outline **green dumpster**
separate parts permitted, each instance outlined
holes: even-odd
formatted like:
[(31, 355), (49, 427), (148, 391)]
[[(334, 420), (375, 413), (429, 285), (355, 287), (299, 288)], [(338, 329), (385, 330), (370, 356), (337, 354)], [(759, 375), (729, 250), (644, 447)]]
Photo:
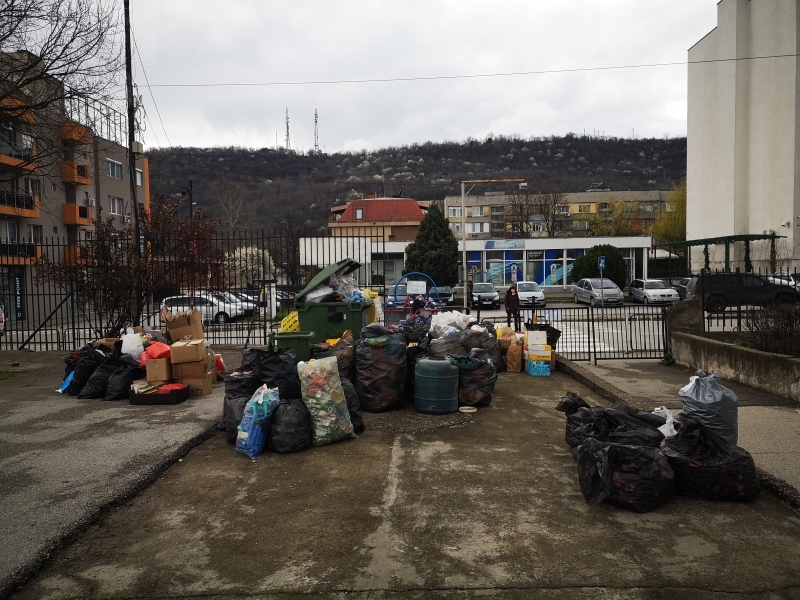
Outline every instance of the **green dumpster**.
[(296, 356), (298, 361), (308, 361), (311, 357), (311, 348), (315, 334), (314, 332), (295, 332), (293, 333), (280, 333), (274, 334), (275, 344), (278, 349), (295, 348)]
[(327, 283), (333, 274), (346, 275), (357, 270), (361, 265), (353, 259), (347, 258), (331, 265), (318, 273), (304, 289), (295, 296), (295, 308), (298, 312), (298, 317), (301, 331), (314, 333), (312, 344), (328, 339), (341, 337), (342, 333), (347, 330), (351, 331), (354, 339), (358, 339), (362, 328), (369, 324), (369, 312), (372, 305), (372, 300), (368, 299), (364, 302), (309, 302), (305, 300), (307, 294), (323, 284)]

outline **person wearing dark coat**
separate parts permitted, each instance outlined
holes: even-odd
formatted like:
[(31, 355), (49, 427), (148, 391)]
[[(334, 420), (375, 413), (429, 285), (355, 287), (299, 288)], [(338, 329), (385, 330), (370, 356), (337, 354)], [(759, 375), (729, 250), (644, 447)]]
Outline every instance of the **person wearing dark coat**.
[(507, 292), (504, 300), (507, 317), (507, 325), (511, 327), (512, 316), (514, 320), (514, 331), (518, 332), (521, 331), (520, 314), (520, 304), (516, 286), (512, 285)]

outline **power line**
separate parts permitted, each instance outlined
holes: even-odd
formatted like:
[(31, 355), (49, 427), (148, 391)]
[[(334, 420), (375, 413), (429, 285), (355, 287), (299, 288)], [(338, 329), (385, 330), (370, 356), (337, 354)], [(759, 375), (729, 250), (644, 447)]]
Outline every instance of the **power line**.
[[(172, 147), (171, 141), (170, 141), (159, 110), (152, 91), (152, 87), (149, 82), (146, 72), (138, 47), (135, 36), (132, 30), (133, 45), (138, 58), (139, 58), (139, 63), (142, 69), (143, 74), (155, 108), (163, 131), (170, 147)], [(157, 137), (155, 142), (160, 146)], [(156, 138), (154, 130), (153, 132), (154, 137)]]
[(649, 68), (732, 62), (782, 58), (797, 58), (800, 54), (781, 54), (750, 57), (657, 63), (577, 68), (474, 74), (383, 78), (327, 80), (262, 82), (228, 83), (198, 83), (152, 84), (147, 87), (250, 87), (322, 85), (357, 84), (403, 82), (450, 80), (488, 78), (510, 77), (549, 74), (572, 73)]

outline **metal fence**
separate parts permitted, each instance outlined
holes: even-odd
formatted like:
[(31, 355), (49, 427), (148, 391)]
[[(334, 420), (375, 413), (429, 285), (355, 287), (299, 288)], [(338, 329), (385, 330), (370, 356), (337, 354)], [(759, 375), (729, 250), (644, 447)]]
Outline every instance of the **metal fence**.
[[(279, 229), (195, 236), (179, 231), (147, 231), (137, 244), (130, 231), (93, 231), (89, 240), (81, 230), (79, 243), (65, 238), (7, 240), (0, 243), (0, 306), (4, 308), (5, 332), (0, 338), (0, 349), (73, 350), (92, 340), (117, 333), (121, 323), (163, 327), (160, 311), (163, 302), (181, 307), (168, 299), (191, 294), (197, 304), (218, 303), (213, 308), (203, 305), (206, 338), (215, 345), (263, 344), (292, 305), (294, 294), (303, 288), (321, 269), (348, 256), (363, 265), (355, 274), (360, 285), (383, 293), (385, 282), (394, 282), (396, 268), (386, 260), (386, 235), (374, 230), (372, 237), (329, 237), (314, 230), (286, 227)], [(230, 308), (238, 302), (242, 307), (247, 296), (259, 306), (243, 314)], [(219, 301), (219, 293), (235, 295)]]
[[(669, 340), (667, 330), (667, 310), (666, 306), (638, 305), (625, 305), (618, 307), (589, 307), (567, 306), (523, 311), (523, 319), (529, 323), (534, 313), (538, 324), (549, 325), (561, 332), (557, 345), (557, 353), (570, 360), (585, 361), (635, 359), (661, 359), (669, 349)], [(507, 319), (500, 317), (484, 319), (499, 325), (505, 325)]]

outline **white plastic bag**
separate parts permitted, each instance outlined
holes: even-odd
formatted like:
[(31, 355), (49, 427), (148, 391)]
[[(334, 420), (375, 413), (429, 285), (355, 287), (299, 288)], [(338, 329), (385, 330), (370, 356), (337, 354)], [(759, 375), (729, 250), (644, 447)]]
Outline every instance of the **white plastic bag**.
[(657, 428), (666, 438), (671, 437), (677, 434), (677, 432), (674, 426), (674, 420), (672, 412), (664, 406), (660, 406), (653, 410), (653, 413), (666, 419), (666, 424)]
[(143, 343), (139, 334), (133, 333), (127, 333), (122, 336), (122, 353), (130, 355), (138, 362), (141, 355), (144, 351)]

